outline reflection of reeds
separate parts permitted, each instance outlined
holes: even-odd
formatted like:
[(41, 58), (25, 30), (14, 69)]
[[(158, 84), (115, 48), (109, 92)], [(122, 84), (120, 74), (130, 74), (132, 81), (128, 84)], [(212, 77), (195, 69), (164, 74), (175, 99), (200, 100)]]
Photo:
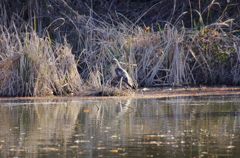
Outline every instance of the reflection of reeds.
[[(55, 137), (58, 139), (64, 139), (65, 144), (69, 138), (70, 139), (72, 134), (74, 133), (74, 128), (77, 122), (77, 118), (80, 110), (82, 107), (81, 105), (80, 107), (78, 102), (73, 102), (70, 100), (62, 102), (60, 102), (57, 100), (50, 100), (50, 104), (43, 104), (36, 102), (36, 104), (34, 108), (36, 113), (38, 122), (37, 123), (37, 127), (39, 132), (36, 133), (37, 136), (41, 135), (45, 137), (44, 139), (48, 140), (50, 141), (45, 143), (50, 146), (51, 142), (50, 140), (54, 138)], [(32, 137), (34, 138), (35, 135), (33, 133)]]
[[(133, 147), (138, 147), (141, 141), (141, 147), (146, 144), (146, 148), (150, 144), (173, 146), (178, 144), (181, 149), (188, 151), (189, 147), (201, 144), (204, 149), (207, 148), (204, 144), (213, 141), (217, 144), (223, 144), (231, 148), (234, 145), (230, 141), (237, 132), (237, 128), (239, 116), (238, 109), (238, 98), (227, 98), (218, 100), (214, 97), (193, 99), (181, 98), (161, 100), (157, 99), (142, 99), (138, 100), (134, 99), (128, 99), (124, 100), (120, 99), (80, 100), (71, 100), (67, 99), (59, 100), (52, 99), (21, 102), (16, 103), (8, 102), (2, 102), (0, 109), (0, 141), (1, 157), (11, 157), (13, 153), (14, 156), (37, 157), (34, 155), (44, 154), (51, 151), (53, 155), (76, 153), (81, 152), (87, 153), (100, 151), (101, 155), (107, 153), (98, 150), (113, 148), (121, 146), (124, 150), (129, 148), (129, 144)], [(231, 104), (231, 109), (229, 112), (229, 104)]]

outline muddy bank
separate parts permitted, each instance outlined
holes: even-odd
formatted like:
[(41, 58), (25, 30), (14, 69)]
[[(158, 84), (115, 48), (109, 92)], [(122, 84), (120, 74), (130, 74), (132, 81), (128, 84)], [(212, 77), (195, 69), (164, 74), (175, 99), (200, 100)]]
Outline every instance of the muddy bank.
[(63, 100), (76, 99), (119, 99), (140, 98), (166, 98), (170, 97), (187, 96), (197, 96), (218, 95), (240, 95), (240, 87), (205, 87), (197, 88), (199, 87), (181, 88), (170, 88), (168, 87), (162, 88), (156, 87), (158, 88), (142, 88), (135, 90), (131, 90), (131, 95), (125, 96), (75, 96), (71, 95), (67, 96), (58, 96), (38, 97), (0, 97), (0, 100), (14, 100), (35, 99), (39, 100), (50, 99), (59, 99)]
[(159, 88), (143, 89), (136, 93), (136, 97), (142, 98), (140, 97), (147, 98), (163, 98), (168, 97), (185, 96), (194, 96), (213, 95), (231, 95), (236, 94), (234, 95), (240, 94), (240, 87), (202, 87), (200, 88), (196, 87), (193, 87), (189, 88)]

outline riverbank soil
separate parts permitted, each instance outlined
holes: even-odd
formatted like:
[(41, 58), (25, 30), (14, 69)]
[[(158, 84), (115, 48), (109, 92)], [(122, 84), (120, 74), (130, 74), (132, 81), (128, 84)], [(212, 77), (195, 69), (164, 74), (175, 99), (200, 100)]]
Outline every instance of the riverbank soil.
[(163, 98), (168, 97), (187, 96), (195, 96), (214, 95), (227, 95), (240, 94), (240, 87), (228, 87), (224, 86), (222, 87), (194, 87), (176, 88), (146, 88), (140, 89), (136, 92), (135, 97), (140, 98)]
[(73, 95), (63, 96), (56, 96), (36, 97), (0, 97), (0, 100), (17, 100), (34, 99), (38, 100), (51, 99), (59, 99), (63, 100), (76, 99), (120, 99), (141, 98), (167, 98), (171, 97), (190, 96), (198, 96), (217, 95), (221, 96), (232, 95), (240, 95), (240, 87), (228, 87), (224, 86), (224, 87), (179, 87), (162, 87), (140, 88), (136, 90), (126, 90), (129, 92), (125, 93), (129, 95), (115, 96), (110, 96), (84, 95), (85, 94), (78, 96)]

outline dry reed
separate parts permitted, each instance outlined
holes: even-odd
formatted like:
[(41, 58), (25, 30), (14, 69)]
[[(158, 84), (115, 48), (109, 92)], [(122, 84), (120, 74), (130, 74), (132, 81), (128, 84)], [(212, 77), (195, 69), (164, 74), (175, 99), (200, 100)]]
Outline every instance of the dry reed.
[[(238, 31), (233, 29), (234, 20), (224, 16), (225, 9), (219, 18), (210, 24), (204, 22), (209, 21), (210, 16), (204, 19), (209, 13), (212, 7), (221, 5), (213, 2), (204, 8), (199, 8), (199, 11), (193, 10), (191, 5), (189, 13), (191, 14), (191, 29), (186, 28), (184, 22), (180, 24), (179, 22), (187, 12), (178, 12), (182, 9), (175, 6), (171, 17), (164, 27), (153, 25), (150, 27), (146, 27), (138, 25), (141, 20), (146, 17), (148, 13), (162, 3), (155, 3), (148, 9), (143, 11), (137, 18), (129, 19), (122, 14), (117, 13), (106, 16), (98, 15), (92, 6), (86, 4), (86, 8), (89, 12), (88, 16), (76, 11), (67, 3), (63, 1), (64, 3), (57, 2), (53, 4), (61, 11), (61, 18), (55, 18), (47, 27), (43, 27), (44, 22), (41, 18), (41, 12), (37, 12), (34, 16), (31, 12), (29, 22), (24, 22), (19, 16), (14, 16), (11, 22), (7, 21), (7, 11), (2, 7), (1, 17), (6, 20), (1, 23), (0, 50), (0, 96), (37, 96), (53, 94), (58, 95), (95, 93), (106, 95), (120, 95), (124, 93), (109, 86), (111, 79), (109, 59), (117, 58), (127, 70), (134, 82), (140, 86), (177, 86), (206, 84), (210, 85), (229, 84), (239, 85), (240, 81), (239, 76), (239, 38), (234, 34)], [(50, 5), (49, 12), (56, 8)], [(8, 30), (4, 25), (10, 24)], [(177, 13), (181, 13), (176, 17), (172, 16)], [(28, 28), (34, 28), (34, 31)]]
[(45, 37), (41, 38), (37, 36), (36, 32), (27, 32), (21, 36), (16, 33), (14, 34), (9, 34), (2, 26), (1, 30), (0, 43), (0, 68), (1, 66), (0, 75), (0, 96), (42, 96), (55, 94), (58, 95), (62, 95), (72, 93), (79, 94), (83, 90), (82, 84), (82, 80), (77, 70), (77, 65), (74, 56), (71, 52), (71, 47), (66, 43), (53, 45), (49, 38)]

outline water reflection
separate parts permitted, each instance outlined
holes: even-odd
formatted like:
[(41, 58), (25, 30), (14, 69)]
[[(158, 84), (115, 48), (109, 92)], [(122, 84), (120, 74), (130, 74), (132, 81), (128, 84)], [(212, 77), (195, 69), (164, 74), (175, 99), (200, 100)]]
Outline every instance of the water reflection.
[(91, 100), (67, 99), (27, 100), (0, 101), (0, 157), (221, 157), (238, 157), (240, 144), (240, 101), (239, 96), (230, 96), (226, 97), (209, 97), (154, 99), (133, 99), (123, 100), (119, 99)]

